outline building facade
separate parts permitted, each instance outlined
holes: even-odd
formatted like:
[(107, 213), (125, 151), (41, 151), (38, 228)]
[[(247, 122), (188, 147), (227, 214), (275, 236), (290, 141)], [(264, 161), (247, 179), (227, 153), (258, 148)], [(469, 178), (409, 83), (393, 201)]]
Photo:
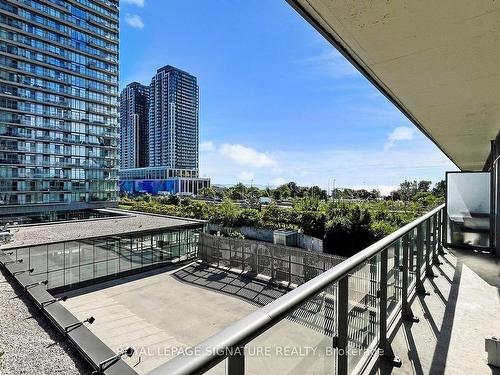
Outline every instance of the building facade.
[(154, 195), (162, 194), (171, 195), (179, 194), (180, 195), (197, 195), (201, 189), (210, 187), (210, 178), (200, 178), (197, 170), (193, 170), (171, 169), (167, 167), (147, 167), (145, 168), (120, 169), (120, 191), (131, 195), (148, 193)]
[[(121, 132), (121, 141), (120, 192), (130, 194), (198, 194), (199, 190), (210, 186), (210, 178), (199, 178), (199, 90), (195, 76), (168, 65), (159, 69), (151, 81), (149, 89), (136, 82), (130, 84), (122, 91), (120, 116)], [(147, 124), (142, 123), (145, 106), (148, 110)], [(148, 91), (146, 105), (137, 102), (146, 98), (145, 91)], [(140, 133), (145, 129), (146, 134)], [(147, 160), (140, 159), (147, 157)]]
[(159, 69), (150, 84), (149, 133), (149, 167), (167, 167), (173, 169), (184, 169), (199, 170), (199, 120), (198, 116), (199, 106), (199, 91), (196, 77), (174, 67), (168, 65)]
[(118, 0), (52, 0), (48, 1), (26, 0), (13, 2), (0, 0), (0, 214), (16, 214), (101, 207), (111, 205), (118, 198), (118, 83), (119, 15)]
[(148, 165), (148, 97), (149, 87), (136, 82), (132, 82), (123, 89), (120, 95), (120, 168), (140, 168)]

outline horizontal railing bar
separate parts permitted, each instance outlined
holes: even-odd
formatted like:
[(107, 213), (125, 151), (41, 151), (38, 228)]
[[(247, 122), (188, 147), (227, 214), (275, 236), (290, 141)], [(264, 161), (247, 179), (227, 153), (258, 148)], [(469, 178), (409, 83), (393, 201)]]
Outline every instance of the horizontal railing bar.
[(377, 254), (429, 218), (440, 211), (444, 206), (443, 204), (410, 223), (406, 225), (328, 270), (305, 283), (217, 333), (195, 347), (186, 354), (179, 355), (148, 373), (150, 375), (168, 375), (199, 373), (206, 371), (225, 359), (232, 348), (244, 345), (280, 321), (303, 303), (323, 290), (330, 285), (340, 280), (372, 257)]

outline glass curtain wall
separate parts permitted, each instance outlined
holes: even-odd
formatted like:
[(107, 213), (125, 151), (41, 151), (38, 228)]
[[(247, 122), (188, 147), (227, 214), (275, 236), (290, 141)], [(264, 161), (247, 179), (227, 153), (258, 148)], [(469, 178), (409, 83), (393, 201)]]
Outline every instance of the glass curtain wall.
[(48, 280), (47, 289), (51, 289), (68, 286), (109, 276), (117, 275), (157, 264), (170, 263), (191, 259), (197, 257), (199, 233), (204, 229), (200, 228), (185, 228), (164, 230), (155, 232), (112, 236), (90, 239), (86, 239), (14, 249), (16, 260), (23, 259), (23, 263), (34, 269), (32, 275), (36, 281)]

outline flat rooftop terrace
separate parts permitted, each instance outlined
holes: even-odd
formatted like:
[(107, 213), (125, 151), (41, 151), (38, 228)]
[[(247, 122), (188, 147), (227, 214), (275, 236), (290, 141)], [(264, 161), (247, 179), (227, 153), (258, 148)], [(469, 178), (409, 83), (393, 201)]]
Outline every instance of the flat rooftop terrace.
[(173, 217), (115, 209), (102, 209), (98, 211), (109, 213), (115, 215), (109, 217), (93, 219), (57, 222), (42, 224), (25, 225), (11, 227), (11, 232), (14, 238), (8, 243), (0, 246), (3, 250), (21, 247), (34, 246), (59, 242), (70, 241), (82, 239), (133, 233), (139, 233), (153, 230), (166, 229), (184, 228), (192, 226), (200, 226), (204, 222), (198, 220)]
[[(70, 297), (63, 305), (78, 318), (83, 318), (90, 314), (96, 318), (90, 330), (113, 350), (131, 346), (136, 349), (136, 355), (125, 360), (138, 374), (144, 374), (173, 358), (180, 351), (190, 348), (287, 292), (286, 288), (265, 280), (245, 278), (244, 276), (195, 262), (185, 266), (153, 271), (65, 293)], [(323, 328), (314, 330), (314, 324), (285, 319), (251, 345), (272, 348), (299, 343), (316, 347), (326, 347), (331, 344), (331, 338), (324, 335)], [(249, 373), (269, 374), (290, 373), (302, 374), (317, 370), (321, 373), (333, 373), (332, 361), (318, 363), (315, 358), (289, 356), (278, 361), (267, 358), (249, 358), (247, 365)], [(225, 363), (221, 362), (210, 374), (225, 374)]]
[[(113, 350), (133, 346), (136, 350), (136, 355), (126, 360), (138, 373), (144, 374), (175, 356), (175, 350), (193, 346), (259, 308), (259, 295), (261, 304), (279, 297), (285, 292), (268, 288), (267, 284), (256, 280), (243, 282), (238, 277), (215, 268), (198, 268), (196, 262), (186, 266), (166, 268), (123, 278), (66, 293), (70, 297), (63, 305), (78, 318), (83, 318), (90, 314), (97, 319), (89, 329)], [(242, 297), (255, 298), (255, 303), (246, 302)], [(225, 289), (227, 293), (217, 291)]]

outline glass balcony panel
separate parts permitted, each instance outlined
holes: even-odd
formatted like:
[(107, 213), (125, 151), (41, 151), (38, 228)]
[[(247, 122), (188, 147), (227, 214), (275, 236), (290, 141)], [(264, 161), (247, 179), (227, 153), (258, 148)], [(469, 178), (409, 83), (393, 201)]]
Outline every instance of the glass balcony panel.
[(284, 374), (299, 373), (322, 374), (336, 374), (336, 351), (333, 347), (333, 341), (337, 333), (337, 285), (333, 284), (324, 290), (306, 301), (284, 319), (245, 346), (245, 365), (247, 374)]
[(409, 286), (411, 290), (414, 285), (416, 280), (415, 275), (416, 275), (417, 243), (417, 229), (415, 228), (409, 232), (408, 237), (409, 237), (408, 242), (408, 254), (409, 260), (408, 258), (409, 265), (408, 263), (409, 275)]
[(375, 255), (363, 264), (359, 266), (349, 275), (348, 286), (348, 367), (350, 373), (356, 373), (365, 362), (366, 359), (373, 354), (377, 347), (379, 336), (380, 315), (377, 294), (379, 289), (380, 273), (380, 255)]
[(387, 313), (389, 322), (394, 319), (398, 312), (398, 308), (401, 306), (402, 288), (402, 274), (401, 270), (402, 260), (402, 239), (400, 238), (387, 248), (387, 255), (388, 261), (387, 272), (388, 270), (387, 279)]

